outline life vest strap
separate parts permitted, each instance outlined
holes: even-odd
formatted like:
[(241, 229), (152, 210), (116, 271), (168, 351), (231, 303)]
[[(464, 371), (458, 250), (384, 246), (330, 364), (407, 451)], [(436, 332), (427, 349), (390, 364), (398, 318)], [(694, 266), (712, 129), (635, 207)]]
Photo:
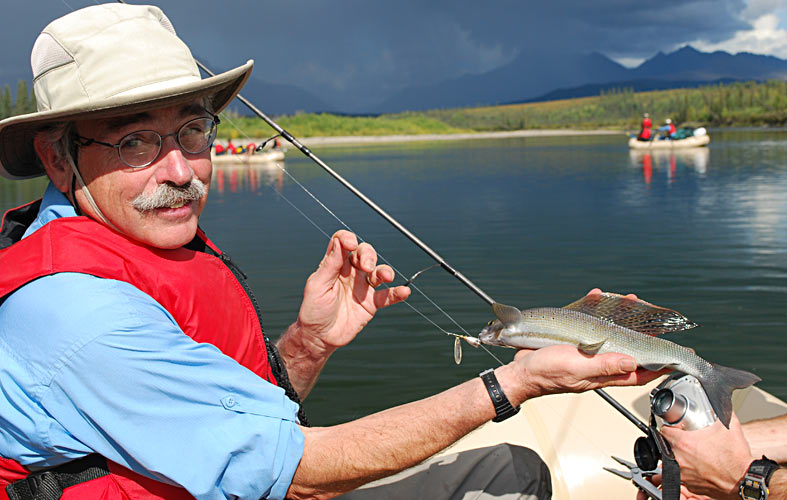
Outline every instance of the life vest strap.
[(63, 494), (63, 490), (69, 487), (102, 477), (109, 474), (108, 462), (103, 456), (96, 454), (91, 454), (81, 458), (68, 462), (54, 468), (34, 472), (25, 478), (10, 484), (5, 488), (10, 500), (58, 500)]

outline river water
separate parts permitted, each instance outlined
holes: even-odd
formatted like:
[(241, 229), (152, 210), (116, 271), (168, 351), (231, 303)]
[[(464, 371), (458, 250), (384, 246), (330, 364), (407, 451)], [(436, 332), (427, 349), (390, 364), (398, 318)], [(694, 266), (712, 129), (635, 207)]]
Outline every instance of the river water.
[[(497, 301), (523, 307), (566, 305), (594, 287), (623, 293), (634, 292), (648, 301), (680, 311), (702, 327), (670, 337), (711, 361), (753, 371), (763, 378), (760, 387), (787, 399), (787, 131), (783, 130), (712, 131), (711, 147), (676, 153), (630, 153), (622, 136), (547, 137), (367, 146), (360, 148), (315, 148), (316, 153)], [(217, 168), (201, 226), (245, 269), (262, 303), (265, 329), (274, 338), (296, 317), (303, 284), (326, 250), (327, 236), (342, 226), (314, 200), (322, 201), (338, 218), (372, 244), (400, 272), (399, 283), (433, 261), (315, 165), (293, 150), (288, 153), (285, 166), (290, 177), (274, 166)], [(382, 311), (352, 344), (334, 355), (305, 405), (313, 423), (321, 426), (336, 423), (433, 394), (498, 364), (488, 353), (465, 346), (462, 365), (453, 364), (453, 341), (430, 322), (450, 331), (476, 332), (492, 317), (488, 305), (447, 273), (434, 268), (416, 280), (418, 290), (408, 302)], [(0, 182), (0, 203), (4, 209), (34, 197), (45, 185), (40, 181)], [(494, 355), (505, 361), (512, 358), (512, 350), (494, 349)]]

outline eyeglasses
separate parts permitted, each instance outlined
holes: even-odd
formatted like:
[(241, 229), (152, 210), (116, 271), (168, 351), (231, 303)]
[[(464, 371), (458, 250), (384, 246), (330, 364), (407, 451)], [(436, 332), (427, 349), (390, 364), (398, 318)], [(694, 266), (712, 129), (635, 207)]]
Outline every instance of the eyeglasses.
[(76, 135), (76, 144), (81, 147), (97, 144), (116, 149), (122, 162), (130, 168), (144, 168), (153, 163), (159, 156), (164, 138), (174, 136), (181, 150), (190, 154), (198, 154), (210, 149), (216, 137), (217, 127), (220, 121), (216, 115), (210, 117), (196, 118), (185, 123), (174, 133), (163, 135), (151, 130), (145, 130), (133, 132), (122, 137), (116, 145)]

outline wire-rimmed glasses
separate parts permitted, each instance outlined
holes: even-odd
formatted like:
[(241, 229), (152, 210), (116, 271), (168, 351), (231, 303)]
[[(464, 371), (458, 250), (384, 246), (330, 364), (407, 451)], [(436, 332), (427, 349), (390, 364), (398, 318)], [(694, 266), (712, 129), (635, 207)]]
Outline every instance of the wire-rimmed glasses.
[(211, 116), (192, 119), (184, 124), (174, 133), (163, 135), (151, 130), (143, 130), (130, 133), (121, 138), (117, 144), (112, 144), (76, 135), (76, 144), (81, 147), (86, 147), (92, 144), (97, 144), (116, 149), (122, 162), (127, 166), (133, 168), (145, 168), (155, 161), (160, 153), (164, 138), (174, 136), (181, 150), (190, 154), (198, 154), (210, 149), (216, 137), (217, 127), (220, 121), (216, 115)]

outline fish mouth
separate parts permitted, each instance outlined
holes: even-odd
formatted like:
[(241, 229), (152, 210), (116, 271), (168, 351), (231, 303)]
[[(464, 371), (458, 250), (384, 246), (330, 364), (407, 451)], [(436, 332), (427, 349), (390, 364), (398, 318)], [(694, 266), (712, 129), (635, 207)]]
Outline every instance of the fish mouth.
[(480, 332), (477, 337), (482, 344), (493, 345), (502, 345), (501, 340), (500, 342), (499, 337), (501, 330), (499, 329), (495, 329), (493, 330), (487, 327)]

